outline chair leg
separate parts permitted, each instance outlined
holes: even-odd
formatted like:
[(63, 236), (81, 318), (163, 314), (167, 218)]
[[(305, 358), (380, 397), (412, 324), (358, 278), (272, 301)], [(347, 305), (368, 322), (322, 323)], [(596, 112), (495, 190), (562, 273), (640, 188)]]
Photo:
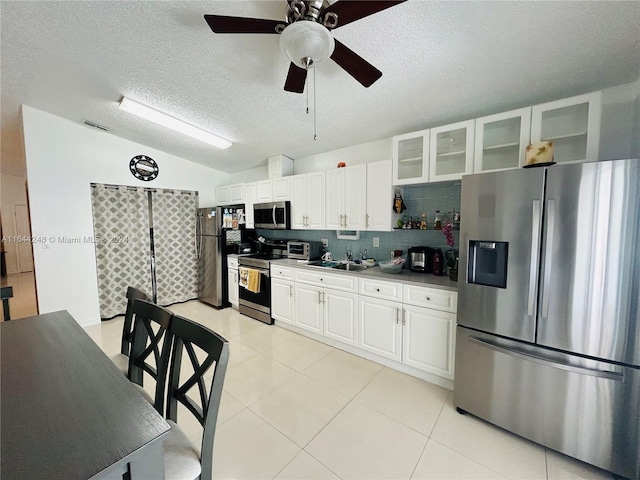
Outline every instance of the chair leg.
[(3, 306), (3, 310), (5, 322), (11, 320), (10, 315), (9, 304), (9, 300), (5, 298), (5, 299), (2, 300)]

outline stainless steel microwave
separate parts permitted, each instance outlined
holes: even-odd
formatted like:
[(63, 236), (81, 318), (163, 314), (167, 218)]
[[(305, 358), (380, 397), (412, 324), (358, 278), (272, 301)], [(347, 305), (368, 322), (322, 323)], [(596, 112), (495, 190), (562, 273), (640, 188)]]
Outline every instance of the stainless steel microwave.
[(280, 201), (278, 202), (258, 203), (254, 205), (254, 225), (256, 229), (260, 228), (265, 229), (277, 229), (282, 230), (291, 228), (290, 217), (290, 201)]

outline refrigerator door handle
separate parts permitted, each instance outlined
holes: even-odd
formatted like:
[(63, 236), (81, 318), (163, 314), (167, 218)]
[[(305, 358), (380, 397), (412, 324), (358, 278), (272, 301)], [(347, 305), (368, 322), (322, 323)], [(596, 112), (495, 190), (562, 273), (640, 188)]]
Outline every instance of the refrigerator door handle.
[(555, 217), (555, 200), (548, 200), (547, 205), (547, 212), (546, 227), (547, 234), (545, 252), (544, 277), (543, 279), (542, 302), (542, 318), (546, 319), (548, 317), (549, 307), (549, 297), (551, 278), (551, 260), (553, 249), (554, 223)]
[(276, 205), (273, 205), (272, 215), (273, 225), (276, 226)]
[(546, 366), (584, 375), (588, 375), (601, 378), (618, 381), (622, 381), (624, 377), (622, 373), (608, 370), (602, 370), (586, 367), (570, 365), (560, 362), (556, 360), (543, 357), (529, 353), (515, 350), (502, 346), (496, 344), (488, 340), (470, 335), (468, 341), (482, 345), (498, 352)]
[(527, 315), (533, 316), (535, 303), (537, 278), (537, 268), (539, 259), (540, 225), (540, 220), (541, 204), (540, 200), (534, 200), (532, 206), (532, 227), (531, 248), (530, 265)]
[(202, 218), (199, 214), (198, 219), (198, 221), (196, 225), (195, 246), (196, 250), (196, 258), (200, 258), (202, 245), (201, 246), (202, 240), (202, 235), (201, 237), (202, 229)]

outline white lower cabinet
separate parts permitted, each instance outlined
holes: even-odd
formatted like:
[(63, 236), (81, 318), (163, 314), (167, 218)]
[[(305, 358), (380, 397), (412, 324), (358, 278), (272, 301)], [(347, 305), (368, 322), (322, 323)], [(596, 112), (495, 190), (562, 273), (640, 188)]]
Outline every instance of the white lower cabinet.
[(357, 346), (358, 342), (357, 330), (358, 328), (358, 295), (353, 293), (340, 291), (331, 289), (324, 289), (324, 324), (325, 328), (324, 333), (325, 336), (342, 342), (350, 345)]
[(295, 316), (294, 287), (293, 281), (281, 280), (272, 278), (271, 285), (271, 316), (275, 319), (293, 325)]
[(323, 298), (324, 288), (297, 283), (295, 285), (295, 325), (301, 328), (320, 335), (324, 335), (323, 312)]
[(359, 329), (359, 339), (358, 346), (362, 349), (387, 358), (398, 361), (402, 360), (402, 327), (399, 322), (401, 303), (370, 297), (360, 296)]
[(417, 376), (432, 375), (449, 380), (453, 380), (453, 372), (457, 293), (453, 291), (362, 277), (327, 273), (322, 270), (272, 265), (272, 315), (274, 319), (333, 341), (354, 347), (354, 352), (366, 356), (372, 354), (378, 357), (381, 363), (383, 358), (396, 362), (397, 368), (410, 373), (420, 370), (422, 374), (412, 373)]
[(455, 314), (404, 304), (402, 313), (403, 333), (402, 362), (410, 366), (433, 373), (440, 376), (451, 379), (453, 378), (453, 337), (455, 329), (456, 318)]
[(296, 315), (294, 324), (299, 327), (324, 336), (352, 345), (357, 345), (357, 326), (358, 298), (357, 294), (310, 285), (296, 284), (294, 288), (295, 292)]
[(237, 269), (229, 268), (228, 271), (228, 300), (234, 307), (238, 307), (239, 298), (238, 271)]

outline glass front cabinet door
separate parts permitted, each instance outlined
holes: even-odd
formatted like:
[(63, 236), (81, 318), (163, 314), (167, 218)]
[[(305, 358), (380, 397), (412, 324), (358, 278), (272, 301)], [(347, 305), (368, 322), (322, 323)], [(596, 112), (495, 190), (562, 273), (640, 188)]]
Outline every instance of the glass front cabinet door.
[(553, 141), (554, 153), (554, 159), (556, 163), (562, 163), (592, 161), (598, 161), (601, 114), (601, 91), (538, 105), (532, 107), (531, 143), (543, 141)]
[(393, 137), (393, 185), (404, 185), (422, 183), (426, 183), (428, 180), (429, 170), (428, 166), (429, 158), (429, 130), (423, 130)]
[(525, 150), (530, 141), (531, 107), (520, 109), (501, 113), (476, 119), (475, 136), (474, 173), (519, 168), (524, 165), (525, 157)]
[(430, 173), (429, 182), (460, 180), (463, 175), (473, 173), (473, 154), (475, 119), (431, 129), (430, 142)]

